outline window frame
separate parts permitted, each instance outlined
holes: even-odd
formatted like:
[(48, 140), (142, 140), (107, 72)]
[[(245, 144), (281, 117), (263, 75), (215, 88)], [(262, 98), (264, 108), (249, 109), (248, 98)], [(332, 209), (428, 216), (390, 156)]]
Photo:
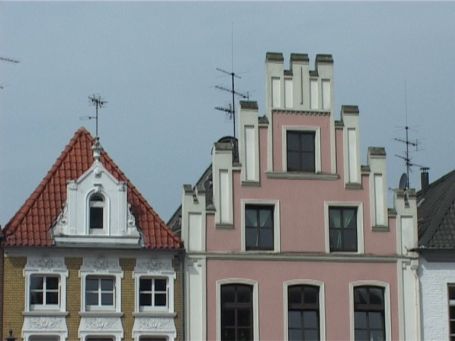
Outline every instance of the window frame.
[[(241, 251), (250, 253), (259, 252), (280, 252), (280, 204), (279, 200), (255, 199), (241, 199)], [(258, 206), (274, 206), (273, 217), (273, 249), (267, 250), (247, 250), (246, 245), (246, 224), (245, 220), (246, 208), (247, 205)]]
[(391, 340), (391, 321), (390, 298), (390, 284), (386, 282), (375, 280), (363, 280), (361, 281), (355, 281), (349, 283), (349, 294), (350, 316), (350, 339), (355, 341), (355, 320), (354, 297), (354, 289), (358, 287), (381, 287), (384, 291), (384, 312), (385, 340)]
[[(116, 276), (110, 275), (88, 274), (84, 278), (85, 285), (84, 290), (84, 308), (86, 312), (99, 311), (115, 311), (117, 304), (116, 300), (117, 300)], [(96, 292), (98, 296), (98, 305), (88, 305), (86, 296), (88, 291), (87, 288), (87, 279), (97, 279), (98, 283), (97, 290), (89, 292)], [(113, 289), (108, 291), (103, 291), (101, 283), (102, 279), (111, 279), (113, 282)], [(113, 305), (102, 305), (102, 297), (103, 293), (112, 293), (112, 297)]]
[(285, 281), (283, 284), (283, 331), (284, 339), (288, 340), (288, 289), (289, 287), (297, 285), (305, 285), (319, 287), (319, 332), (320, 340), (326, 340), (326, 323), (325, 314), (326, 316), (325, 307), (325, 286), (324, 282), (312, 279), (292, 279), (294, 280)]
[[(29, 293), (29, 307), (30, 311), (45, 310), (59, 310), (61, 303), (61, 277), (59, 274), (45, 273), (46, 274), (40, 273), (31, 273), (29, 279), (28, 291)], [(43, 304), (32, 304), (32, 290), (31, 286), (33, 277), (43, 277), (43, 289), (38, 291), (42, 291), (43, 296)], [(57, 291), (58, 303), (56, 304), (50, 304), (44, 303), (46, 301), (47, 285), (46, 278), (57, 278), (58, 282), (57, 289), (51, 289), (53, 292)]]
[[(358, 247), (357, 236), (357, 207), (341, 206), (330, 206), (328, 210), (329, 210), (329, 245), (331, 253), (336, 252), (357, 252)], [(332, 211), (336, 211), (339, 213), (340, 221), (340, 227), (331, 226), (331, 219), (330, 219)], [(348, 211), (352, 212), (355, 219), (355, 226), (351, 227), (344, 224), (346, 215)], [(331, 243), (331, 233), (337, 231), (338, 231), (341, 241), (341, 246), (337, 247)], [(351, 248), (345, 244), (347, 244), (350, 242), (350, 238), (345, 234), (350, 231), (354, 232), (355, 234), (354, 240), (352, 241), (355, 246)]]
[[(138, 312), (162, 311), (168, 311), (169, 309), (170, 297), (169, 293), (170, 289), (169, 282), (169, 278), (167, 277), (159, 276), (143, 275), (138, 277), (138, 286), (136, 291), (135, 289), (135, 293), (137, 297), (138, 307)], [(166, 298), (166, 305), (162, 306), (157, 306), (154, 304), (155, 296), (153, 295), (157, 294), (155, 289), (155, 280), (166, 280), (166, 288), (165, 292)], [(146, 305), (140, 305), (140, 297), (141, 293), (151, 294), (152, 298), (152, 303), (150, 306)], [(140, 284), (141, 280), (152, 280), (152, 291), (140, 291)], [(163, 294), (163, 292), (159, 290), (158, 294)]]
[[(326, 253), (333, 254), (364, 254), (364, 245), (363, 216), (364, 218), (363, 209), (363, 202), (353, 202), (331, 201), (324, 201), (324, 216), (325, 238), (325, 247)], [(330, 251), (330, 242), (329, 209), (334, 207), (357, 208), (357, 217), (356, 215), (357, 223), (357, 251)]]
[(253, 291), (252, 291), (253, 327), (253, 340), (256, 341), (260, 339), (259, 330), (259, 319), (258, 296), (258, 282), (250, 279), (240, 278), (226, 278), (228, 279), (217, 280), (216, 283), (216, 339), (221, 341), (221, 286), (228, 284), (241, 284), (248, 285), (252, 286)]
[(292, 173), (297, 173), (316, 174), (321, 173), (321, 131), (320, 133), (321, 128), (319, 126), (299, 125), (282, 125), (282, 168), (283, 172), (289, 172), (287, 168), (287, 132), (311, 132), (315, 134), (314, 149), (314, 160), (315, 168), (314, 172), (298, 171), (292, 171)]
[[(110, 201), (109, 197), (100, 187), (96, 187), (89, 191), (86, 195), (86, 208), (85, 212), (86, 230), (86, 235), (109, 235), (110, 231), (110, 227), (109, 225), (110, 221), (109, 216), (110, 218)], [(102, 204), (103, 212), (103, 228), (91, 228), (90, 224), (92, 203), (91, 198), (94, 196), (100, 196), (104, 199)]]

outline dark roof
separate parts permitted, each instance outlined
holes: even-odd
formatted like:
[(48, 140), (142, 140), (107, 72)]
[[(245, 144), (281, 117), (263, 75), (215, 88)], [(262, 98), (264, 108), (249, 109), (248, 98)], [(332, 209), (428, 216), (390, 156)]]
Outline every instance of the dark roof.
[(455, 170), (454, 170), (432, 183), (424, 190), (417, 192), (419, 247), (421, 249), (451, 249), (455, 248)]
[[(85, 128), (80, 128), (75, 134), (60, 156), (39, 185), (5, 227), (3, 231), (5, 246), (28, 246), (47, 247), (54, 246), (50, 231), (62, 210), (66, 201), (67, 187), (68, 180), (76, 180), (90, 168), (94, 162), (92, 148), (94, 139)], [(144, 243), (144, 247), (152, 249), (178, 249), (182, 247), (182, 241), (173, 234), (136, 188), (114, 162), (104, 150), (101, 154), (101, 161), (105, 168), (118, 180), (127, 183), (127, 199), (137, 223), (142, 232)]]

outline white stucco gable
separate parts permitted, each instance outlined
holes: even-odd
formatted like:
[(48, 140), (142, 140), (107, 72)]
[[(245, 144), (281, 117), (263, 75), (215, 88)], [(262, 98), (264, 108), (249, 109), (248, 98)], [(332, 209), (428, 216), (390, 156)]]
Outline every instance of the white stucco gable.
[(67, 185), (67, 201), (53, 228), (53, 235), (57, 244), (82, 245), (94, 245), (107, 244), (110, 248), (114, 244), (120, 247), (128, 246), (139, 247), (140, 235), (134, 217), (131, 212), (127, 200), (127, 183), (116, 180), (96, 157), (92, 166), (81, 176), (75, 180), (70, 180)]

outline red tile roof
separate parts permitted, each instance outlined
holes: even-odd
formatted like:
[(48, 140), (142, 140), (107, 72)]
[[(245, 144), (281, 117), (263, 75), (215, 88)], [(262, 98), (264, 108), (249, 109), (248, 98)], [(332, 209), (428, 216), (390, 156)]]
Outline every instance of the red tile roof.
[[(85, 128), (80, 128), (75, 134), (48, 173), (35, 190), (5, 227), (3, 231), (5, 246), (24, 246), (47, 247), (53, 246), (50, 230), (65, 205), (67, 190), (67, 180), (77, 180), (84, 172), (90, 168), (94, 160), (92, 149), (94, 139)], [(181, 239), (174, 235), (135, 187), (104, 150), (101, 155), (101, 161), (106, 169), (119, 181), (126, 182), (128, 190), (127, 195), (128, 201), (131, 205), (131, 210), (136, 219), (137, 226), (141, 229), (145, 247), (151, 249), (178, 249), (182, 247)]]

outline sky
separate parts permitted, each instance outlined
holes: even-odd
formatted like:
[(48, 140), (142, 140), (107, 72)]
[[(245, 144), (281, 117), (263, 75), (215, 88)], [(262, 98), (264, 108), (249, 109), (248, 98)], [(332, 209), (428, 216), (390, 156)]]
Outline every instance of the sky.
[[(78, 128), (84, 126), (94, 134), (94, 121), (80, 118), (95, 113), (87, 97), (95, 92), (109, 102), (100, 112), (100, 138), (104, 148), (166, 222), (180, 204), (183, 184), (194, 184), (211, 161), (211, 147), (220, 137), (232, 134), (232, 121), (213, 107), (229, 105), (230, 95), (215, 89), (215, 85), (229, 86), (230, 78), (215, 69), (233, 70), (240, 75), (237, 90), (250, 93), (250, 99), (258, 101), (260, 114), (264, 114), (265, 76), (265, 55), (267, 51), (283, 52), (287, 69), (290, 52), (308, 53), (313, 66), (316, 53), (331, 53), (334, 59), (335, 118), (339, 119), (341, 104), (356, 104), (360, 110), (360, 135), (362, 163), (366, 164), (367, 146), (385, 146), (387, 154), (389, 188), (396, 188), (401, 174), (405, 171), (403, 162), (394, 154), (402, 154), (405, 147), (393, 139), (403, 137), (407, 118), (411, 139), (419, 141), (418, 151), (411, 154), (415, 163), (430, 167), (430, 182), (455, 168), (455, 3), (329, 2), (134, 2), (0, 2), (0, 56), (20, 60), (18, 64), (0, 62), (0, 141), (0, 224), (4, 226), (38, 185)], [(420, 188), (420, 172), (417, 166), (411, 175), (411, 187)]]

